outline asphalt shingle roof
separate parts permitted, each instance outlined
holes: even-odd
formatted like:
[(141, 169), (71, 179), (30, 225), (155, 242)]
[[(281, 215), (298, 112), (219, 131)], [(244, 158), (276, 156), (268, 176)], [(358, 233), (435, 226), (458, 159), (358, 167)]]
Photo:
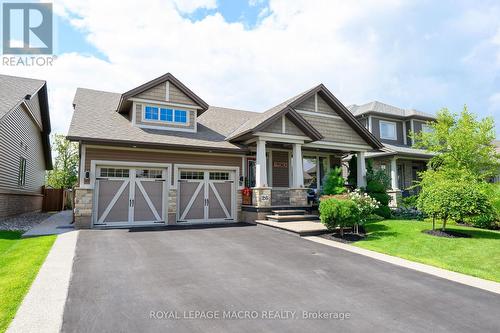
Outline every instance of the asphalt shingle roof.
[(27, 95), (32, 95), (44, 85), (45, 81), (41, 80), (5, 75), (0, 74), (0, 119), (11, 110), (23, 101)]
[(350, 105), (347, 107), (355, 116), (359, 116), (365, 114), (373, 112), (387, 115), (400, 117), (404, 118), (413, 117), (417, 117), (429, 119), (433, 119), (437, 118), (434, 115), (424, 112), (413, 109), (405, 109), (397, 107), (377, 101), (373, 101), (362, 105)]
[(193, 133), (174, 131), (147, 129), (134, 126), (127, 116), (116, 112), (117, 107), (122, 94), (78, 88), (74, 99), (75, 109), (69, 130), (68, 137), (72, 139), (112, 141), (117, 141), (135, 143), (144, 143), (156, 145), (175, 146), (237, 150), (245, 149), (238, 145), (229, 142), (225, 140), (227, 136), (243, 123), (253, 118), (260, 117), (260, 113), (210, 106), (208, 110), (197, 118), (197, 132)]

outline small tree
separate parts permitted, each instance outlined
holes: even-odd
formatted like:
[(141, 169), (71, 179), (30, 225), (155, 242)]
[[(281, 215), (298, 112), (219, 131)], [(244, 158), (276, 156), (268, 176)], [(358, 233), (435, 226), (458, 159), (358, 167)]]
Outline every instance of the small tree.
[(52, 143), (54, 154), (55, 152), (54, 166), (53, 170), (47, 172), (47, 184), (55, 188), (71, 188), (76, 183), (78, 176), (78, 144), (67, 140), (64, 135), (56, 134), (52, 137), (53, 145)]
[(320, 217), (321, 221), (329, 230), (334, 231), (338, 226), (340, 229), (340, 234), (343, 239), (343, 229), (347, 227), (353, 226), (359, 218), (359, 212), (355, 203), (351, 200), (341, 200), (333, 198), (329, 198), (321, 201), (319, 207)]
[(444, 171), (429, 170), (424, 173), (421, 181), (422, 189), (417, 201), (417, 207), (431, 216), (441, 218), (443, 222), (442, 230), (445, 231), (448, 218), (462, 223), (467, 218), (479, 216), (492, 212), (492, 207), (488, 197), (488, 191), (487, 184), (475, 180), (473, 175), (467, 172), (456, 170), (450, 174)]
[(342, 171), (340, 167), (335, 167), (325, 176), (323, 186), (323, 194), (328, 195), (332, 195), (341, 194), (346, 191), (344, 184), (344, 179), (342, 176)]
[(495, 128), (493, 119), (489, 117), (479, 120), (465, 106), (460, 115), (450, 113), (446, 108), (438, 112), (437, 121), (428, 124), (432, 131), (422, 131), (418, 134), (412, 133), (417, 148), (421, 148), (436, 154), (431, 160), (429, 165), (435, 169), (455, 169), (466, 170), (478, 180), (485, 180), (498, 174), (500, 169), (500, 154), (497, 153), (493, 142), (495, 138)]
[(349, 193), (349, 198), (356, 204), (358, 212), (358, 219), (355, 223), (355, 232), (357, 233), (359, 232), (358, 227), (360, 225), (364, 225), (367, 221), (371, 214), (372, 215), (379, 206), (379, 202), (371, 197), (366, 193), (362, 193), (358, 188), (353, 192)]

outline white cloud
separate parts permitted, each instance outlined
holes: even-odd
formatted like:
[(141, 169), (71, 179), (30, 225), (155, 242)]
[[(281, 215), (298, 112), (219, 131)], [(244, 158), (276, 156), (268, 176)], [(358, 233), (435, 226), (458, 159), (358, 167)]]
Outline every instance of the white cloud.
[(405, 78), (399, 69), (406, 63), (400, 57), (405, 47), (388, 49), (373, 20), (401, 15), (408, 5), (401, 1), (361, 1), (355, 2), (320, 0), (313, 5), (307, 0), (271, 0), (265, 15), (253, 29), (246, 29), (244, 23), (228, 23), (218, 12), (194, 23), (178, 12), (190, 13), (199, 8), (215, 8), (216, 0), (170, 1), (151, 0), (146, 7), (142, 1), (123, 0), (118, 7), (115, 1), (89, 0), (59, 0), (55, 9), (58, 14), (69, 20), (71, 24), (87, 34), (87, 39), (110, 61), (105, 61), (77, 54), (63, 54), (56, 62), (53, 68), (14, 68), (0, 67), (2, 71), (17, 75), (48, 79), (51, 96), (51, 111), (55, 131), (66, 133), (72, 110), (70, 103), (78, 86), (119, 92), (123, 92), (166, 72), (171, 72), (210, 104), (259, 111), (263, 111), (289, 97), (322, 81), (345, 103), (362, 103), (372, 99), (383, 99), (382, 94), (401, 100), (423, 100), (449, 92), (447, 83), (424, 73), (419, 77)]

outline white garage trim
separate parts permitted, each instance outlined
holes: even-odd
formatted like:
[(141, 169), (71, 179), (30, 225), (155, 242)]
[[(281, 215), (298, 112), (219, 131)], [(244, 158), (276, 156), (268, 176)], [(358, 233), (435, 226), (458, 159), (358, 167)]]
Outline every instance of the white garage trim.
[(174, 164), (174, 182), (172, 188), (177, 189), (177, 187), (179, 176), (179, 169), (188, 169), (207, 170), (234, 171), (235, 173), (235, 182), (238, 186), (239, 189), (244, 188), (241, 186), (239, 186), (240, 172), (240, 167), (230, 166), (223, 166), (205, 165), (183, 164)]
[[(173, 188), (179, 191), (178, 185), (180, 172), (181, 170), (204, 171), (228, 171), (233, 172), (234, 177), (233, 184), (231, 187), (231, 199), (233, 203), (231, 210), (231, 214), (222, 203), (221, 207), (226, 215), (233, 217), (231, 222), (238, 222), (237, 207), (238, 203), (237, 198), (237, 190), (239, 189), (240, 167), (228, 166), (189, 164), (174, 164), (174, 179)], [(180, 197), (178, 192), (177, 194), (177, 203), (176, 207), (177, 209), (176, 216), (177, 220), (183, 220), (189, 209), (185, 209), (184, 212), (181, 212), (179, 203)], [(214, 194), (219, 202), (223, 202), (217, 190), (215, 188)], [(190, 208), (196, 196), (193, 196), (188, 204), (186, 208)], [(199, 193), (200, 187), (196, 189), (196, 193)]]
[[(149, 163), (121, 161), (95, 160), (91, 160), (90, 181), (90, 186), (94, 191), (93, 195), (92, 226), (95, 224), (99, 224), (97, 220), (98, 212), (98, 192), (99, 190), (96, 181), (98, 168), (102, 167), (117, 166), (140, 169), (141, 168), (150, 168), (163, 169), (162, 173), (163, 175), (164, 183), (162, 195), (162, 204), (161, 208), (164, 219), (164, 223), (168, 225), (168, 197), (170, 185), (172, 165), (171, 163)], [(135, 181), (134, 188), (130, 190), (135, 192), (135, 184), (142, 193), (144, 199), (155, 217), (159, 220), (161, 220), (160, 214), (155, 208), (148, 196), (140, 181)], [(116, 202), (116, 201), (123, 190), (121, 187), (118, 194), (116, 194), (112, 201)], [(122, 186), (124, 188), (130, 181), (126, 180)], [(114, 223), (113, 226), (119, 226), (121, 223)], [(124, 223), (123, 226), (129, 226), (132, 224)], [(114, 206), (110, 204), (108, 208), (110, 209)], [(104, 215), (100, 220), (106, 219)], [(137, 222), (137, 226), (141, 225)]]

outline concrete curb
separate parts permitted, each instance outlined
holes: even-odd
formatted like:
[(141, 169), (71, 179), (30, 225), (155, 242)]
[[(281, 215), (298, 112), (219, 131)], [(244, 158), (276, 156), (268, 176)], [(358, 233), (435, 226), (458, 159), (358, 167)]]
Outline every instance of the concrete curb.
[(7, 331), (8, 333), (27, 332), (60, 332), (62, 323), (65, 304), (67, 297), (78, 235), (78, 231), (72, 231), (58, 236), (30, 289), (17, 312)]
[(311, 241), (347, 251), (358, 254), (389, 263), (418, 271), (459, 283), (499, 294), (500, 294), (500, 283), (479, 278), (447, 270), (424, 264), (419, 263), (385, 254), (369, 250), (364, 249), (315, 236), (303, 237), (303, 238)]

